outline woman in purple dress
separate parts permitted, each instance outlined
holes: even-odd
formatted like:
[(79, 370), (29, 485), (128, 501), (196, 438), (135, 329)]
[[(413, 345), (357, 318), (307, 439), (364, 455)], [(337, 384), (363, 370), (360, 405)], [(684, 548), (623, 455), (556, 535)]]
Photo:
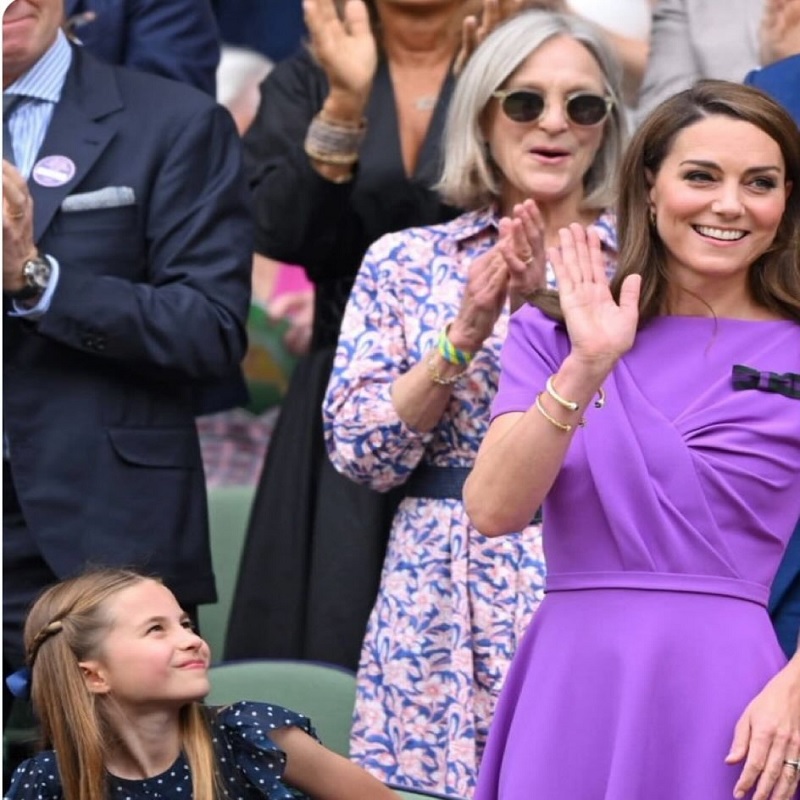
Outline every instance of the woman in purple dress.
[(785, 800), (796, 796), (800, 763), (800, 653), (787, 662), (765, 611), (769, 587), (800, 511), (800, 146), (794, 122), (777, 104), (752, 88), (709, 80), (664, 102), (639, 129), (625, 157), (619, 207), (620, 266), (610, 288), (601, 266), (598, 238), (575, 224), (561, 231), (561, 251), (550, 250), (559, 288), (558, 295), (545, 292), (511, 318), (490, 427), (464, 491), (467, 510), (477, 528), (490, 537), (519, 529), (544, 499), (544, 545), (548, 567), (547, 594), (516, 655), (495, 714), (478, 784), (477, 800), (677, 800)]

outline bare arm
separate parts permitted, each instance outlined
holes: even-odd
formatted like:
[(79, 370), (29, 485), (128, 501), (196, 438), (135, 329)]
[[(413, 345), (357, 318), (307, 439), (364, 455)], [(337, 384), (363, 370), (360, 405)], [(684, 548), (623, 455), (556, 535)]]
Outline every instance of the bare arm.
[(298, 727), (289, 727), (270, 731), (270, 737), (286, 753), (287, 761), (284, 776), (286, 782), (307, 794), (315, 800), (387, 800), (398, 800), (398, 795), (352, 762), (326, 748)]
[(618, 306), (609, 292), (599, 240), (593, 230), (587, 235), (579, 224), (560, 231), (561, 251), (550, 250), (572, 349), (553, 377), (553, 384), (561, 397), (577, 404), (577, 410), (569, 411), (544, 392), (539, 398), (540, 408), (535, 405), (523, 413), (508, 413), (494, 420), (480, 448), (475, 465), (465, 485), (464, 498), (468, 514), (479, 531), (491, 537), (519, 530), (529, 521), (555, 480), (582, 414), (619, 358), (633, 343), (638, 315), (639, 276), (633, 276), (625, 281)]

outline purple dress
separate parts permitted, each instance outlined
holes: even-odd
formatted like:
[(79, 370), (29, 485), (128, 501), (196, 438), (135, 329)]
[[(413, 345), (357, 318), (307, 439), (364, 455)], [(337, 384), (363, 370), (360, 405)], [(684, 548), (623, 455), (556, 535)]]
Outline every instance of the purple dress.
[[(800, 401), (780, 385), (792, 382), (784, 373), (800, 373), (800, 325), (786, 321), (755, 321), (659, 316), (641, 329), (634, 346), (605, 381), (606, 406), (586, 411), (586, 426), (576, 432), (560, 473), (544, 504), (544, 545), (548, 571), (546, 595), (515, 656), (496, 711), (480, 773), (476, 800), (729, 800), (742, 766), (724, 764), (737, 720), (749, 702), (786, 662), (766, 611), (768, 589), (800, 512)], [(527, 305), (512, 318), (502, 356), (502, 373), (492, 415), (527, 410), (571, 349), (564, 328)], [(734, 364), (750, 368), (755, 378), (734, 388)]]

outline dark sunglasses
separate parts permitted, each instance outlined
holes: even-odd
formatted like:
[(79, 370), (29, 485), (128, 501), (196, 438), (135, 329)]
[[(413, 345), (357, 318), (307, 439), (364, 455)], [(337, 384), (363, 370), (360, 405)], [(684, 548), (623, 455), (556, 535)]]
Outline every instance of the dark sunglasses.
[[(564, 108), (567, 119), (573, 124), (581, 126), (594, 126), (604, 121), (614, 106), (613, 97), (584, 92), (577, 92), (566, 96), (564, 103)], [(500, 90), (493, 92), (491, 96), (500, 100), (502, 109), (506, 116), (513, 121), (521, 123), (530, 123), (540, 118), (546, 109), (546, 98), (539, 92), (529, 89), (515, 89), (507, 91)]]

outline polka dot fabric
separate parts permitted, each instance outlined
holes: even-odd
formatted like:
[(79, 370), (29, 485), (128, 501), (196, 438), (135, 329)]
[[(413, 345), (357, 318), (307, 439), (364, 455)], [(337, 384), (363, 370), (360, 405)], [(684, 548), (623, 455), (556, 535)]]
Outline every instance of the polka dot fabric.
[[(307, 796), (284, 783), (282, 779), (287, 757), (270, 738), (269, 732), (294, 725), (315, 737), (309, 720), (303, 716), (275, 705), (243, 701), (228, 706), (207, 708), (213, 743), (228, 800), (300, 800)], [(174, 764), (162, 774), (142, 780), (128, 780), (109, 775), (109, 800), (192, 800), (193, 794), (189, 767), (182, 753)], [(4, 800), (61, 800), (62, 794), (54, 751), (45, 751), (26, 761), (16, 771)]]

